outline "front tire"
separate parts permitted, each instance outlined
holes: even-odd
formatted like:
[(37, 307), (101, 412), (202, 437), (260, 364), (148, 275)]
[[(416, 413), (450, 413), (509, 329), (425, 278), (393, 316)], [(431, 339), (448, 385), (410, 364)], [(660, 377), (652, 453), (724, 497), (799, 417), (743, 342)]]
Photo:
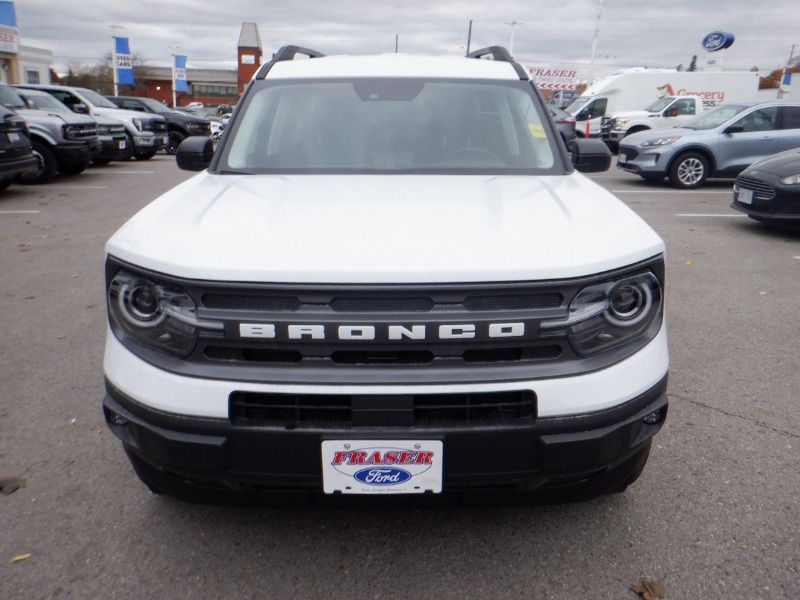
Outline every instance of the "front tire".
[(170, 155), (176, 155), (177, 150), (181, 143), (186, 137), (185, 135), (178, 131), (170, 131), (168, 135), (169, 140), (167, 145), (165, 149), (166, 153)]
[(33, 173), (23, 175), (21, 178), (22, 183), (29, 184), (44, 184), (49, 182), (55, 177), (57, 170), (57, 164), (55, 156), (47, 144), (35, 138), (32, 142), (33, 153), (39, 162), (39, 167), (37, 171)]
[(681, 189), (691, 189), (696, 188), (702, 185), (708, 176), (709, 168), (708, 160), (702, 154), (695, 152), (685, 152), (677, 157), (670, 168), (669, 180), (672, 186)]

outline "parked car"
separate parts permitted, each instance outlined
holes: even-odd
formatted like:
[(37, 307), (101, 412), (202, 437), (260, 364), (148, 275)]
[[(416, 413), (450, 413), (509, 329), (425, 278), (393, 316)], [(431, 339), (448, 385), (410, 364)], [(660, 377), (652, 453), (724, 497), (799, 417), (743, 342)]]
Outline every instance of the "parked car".
[(188, 136), (210, 136), (211, 132), (210, 120), (176, 111), (152, 98), (124, 96), (110, 96), (106, 98), (119, 107), (128, 110), (160, 115), (166, 120), (169, 139), (165, 149), (170, 154), (174, 154), (180, 144)]
[(778, 152), (800, 146), (800, 103), (772, 101), (748, 104), (728, 104), (688, 121), (679, 128), (636, 133), (624, 138), (620, 144), (617, 166), (629, 172), (635, 173), (646, 179), (660, 181), (667, 177), (672, 185), (679, 188), (695, 188), (703, 184), (708, 177), (733, 178), (751, 164)]
[(77, 115), (68, 111), (67, 114), (40, 110), (27, 103), (16, 89), (4, 83), (0, 83), (0, 104), (14, 111), (25, 120), (30, 132), (30, 138), (34, 154), (38, 160), (38, 168), (36, 172), (26, 174), (21, 179), (23, 183), (47, 183), (58, 173), (65, 175), (76, 175), (85, 170), (90, 164), (92, 153), (98, 149), (100, 144), (97, 133), (97, 124), (95, 120), (85, 115)]
[(76, 113), (113, 117), (125, 124), (127, 139), (127, 145), (130, 149), (132, 155), (139, 159), (146, 160), (153, 156), (168, 143), (166, 121), (160, 115), (144, 115), (140, 112), (129, 111), (121, 109), (98, 93), (85, 88), (51, 85), (20, 84), (18, 87), (25, 89), (39, 89), (51, 94)]
[[(291, 490), (321, 494), (448, 494), (472, 488), (536, 489), (549, 497), (620, 493), (639, 476), (667, 412), (668, 352), (663, 300), (664, 244), (655, 232), (610, 192), (575, 171), (606, 171), (612, 154), (601, 140), (578, 140), (570, 157), (525, 70), (501, 47), (485, 48), (462, 58), (396, 55), (324, 57), (314, 51), (284, 46), (253, 78), (216, 152), (209, 137), (188, 137), (177, 150), (178, 167), (199, 172), (133, 216), (106, 244), (108, 326), (104, 415), (142, 480), (156, 493), (190, 494), (204, 490)], [(292, 60), (297, 53), (310, 53), (312, 60)]]
[[(98, 115), (90, 118), (97, 124), (97, 137), (99, 144), (93, 145), (91, 159), (94, 164), (102, 165), (115, 160), (125, 160), (129, 155), (127, 140), (124, 124), (118, 120)], [(31, 108), (55, 114), (65, 119), (77, 116), (67, 106), (48, 93), (38, 90), (15, 88), (19, 94)]]
[(33, 151), (29, 136), (29, 131), (24, 119), (11, 110), (0, 105), (0, 190), (4, 190), (21, 177), (37, 170), (39, 162)]
[(547, 105), (547, 109), (553, 119), (554, 123), (568, 150), (572, 151), (576, 137), (576, 121), (574, 117), (565, 111), (556, 107), (551, 105)]
[(795, 228), (800, 227), (800, 147), (774, 155), (762, 161), (755, 163), (743, 171), (736, 180), (733, 189), (733, 198), (732, 207), (745, 213), (752, 218), (770, 224)]

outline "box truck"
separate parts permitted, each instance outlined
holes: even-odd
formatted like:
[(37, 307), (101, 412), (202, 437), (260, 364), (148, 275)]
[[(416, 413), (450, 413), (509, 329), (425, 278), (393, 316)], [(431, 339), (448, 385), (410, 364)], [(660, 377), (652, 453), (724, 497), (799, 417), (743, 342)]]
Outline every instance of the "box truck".
[[(692, 72), (636, 68), (623, 71), (598, 80), (566, 109), (577, 120), (577, 130), (585, 135), (588, 131), (591, 137), (601, 136), (603, 117), (621, 117), (621, 113), (632, 111), (646, 112), (645, 117), (656, 112), (643, 110), (660, 98), (670, 97), (676, 100), (686, 97), (698, 98), (700, 102), (694, 107), (695, 111), (713, 108), (725, 102), (740, 101), (753, 101), (757, 99), (758, 73), (752, 72), (696, 71)], [(646, 121), (639, 125), (643, 128), (660, 128), (674, 126), (670, 124)], [(670, 115), (671, 102), (661, 107), (656, 116), (663, 118), (665, 110)], [(686, 114), (666, 117), (692, 117), (691, 108), (687, 106), (682, 108)]]

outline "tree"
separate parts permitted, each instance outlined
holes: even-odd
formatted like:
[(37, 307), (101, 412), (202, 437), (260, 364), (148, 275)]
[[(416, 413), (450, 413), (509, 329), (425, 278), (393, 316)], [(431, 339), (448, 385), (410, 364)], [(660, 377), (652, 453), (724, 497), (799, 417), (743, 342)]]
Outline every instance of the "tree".
[(676, 67), (676, 71), (680, 72), (684, 70), (683, 64), (681, 63)]

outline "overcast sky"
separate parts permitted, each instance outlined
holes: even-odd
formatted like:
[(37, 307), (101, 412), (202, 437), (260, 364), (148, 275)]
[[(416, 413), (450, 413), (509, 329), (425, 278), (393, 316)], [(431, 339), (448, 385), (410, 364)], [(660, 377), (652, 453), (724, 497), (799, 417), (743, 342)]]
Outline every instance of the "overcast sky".
[[(599, 0), (422, 1), (418, 0), (306, 0), (302, 2), (266, 2), (255, 0), (104, 0), (98, 3), (81, 0), (16, 0), (16, 9), (22, 43), (53, 50), (59, 70), (71, 63), (95, 64), (111, 49), (111, 32), (129, 36), (131, 51), (151, 65), (168, 65), (170, 53), (188, 54), (189, 67), (235, 67), (237, 37), (243, 21), (258, 23), (265, 58), (282, 45), (293, 42), (327, 53), (393, 53), (397, 33), (401, 53), (463, 53), (466, 46), (468, 21), (474, 21), (472, 48), (496, 44), (509, 45), (512, 26), (505, 24), (514, 21), (514, 56), (527, 64), (577, 69), (584, 78), (589, 70)], [(796, 0), (663, 0), (659, 1), (605, 0), (597, 45), (595, 76), (629, 66), (674, 67), (680, 64), (687, 66), (695, 53), (700, 67), (711, 56), (700, 47), (703, 36), (713, 30), (732, 31), (737, 38), (733, 46), (724, 53), (724, 68), (772, 70), (786, 64), (793, 44), (798, 44), (794, 54), (800, 54), (800, 3)]]

